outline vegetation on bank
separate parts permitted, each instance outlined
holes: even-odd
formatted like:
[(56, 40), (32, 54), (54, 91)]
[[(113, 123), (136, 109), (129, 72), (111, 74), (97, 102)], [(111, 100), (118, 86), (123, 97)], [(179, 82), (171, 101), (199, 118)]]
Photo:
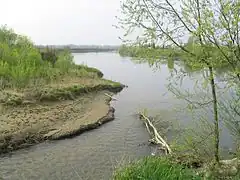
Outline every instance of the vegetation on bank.
[(17, 34), (12, 30), (4, 26), (0, 28), (0, 126), (0, 154), (4, 153), (35, 144), (43, 141), (47, 139), (59, 139), (63, 137), (71, 137), (79, 134), (83, 132), (97, 127), (104, 123), (113, 119), (113, 111), (109, 106), (110, 96), (114, 93), (121, 91), (123, 86), (119, 83), (103, 79), (103, 73), (97, 69), (74, 63), (72, 54), (67, 50), (61, 52), (51, 48), (41, 49), (36, 48), (34, 44), (27, 37)]
[[(5, 25), (0, 28), (0, 86), (1, 90), (12, 90), (25, 92), (25, 91), (29, 92), (31, 88), (34, 90), (36, 99), (40, 99), (46, 91), (46, 87), (49, 87), (49, 94), (56, 92), (57, 95), (63, 94), (65, 96), (68, 91), (74, 93), (78, 92), (91, 91), (92, 86), (101, 86), (103, 87), (95, 88), (96, 90), (101, 89), (105, 86), (119, 86), (121, 84), (102, 79), (103, 73), (97, 69), (83, 65), (76, 65), (73, 61), (73, 57), (69, 51), (57, 51), (53, 49), (46, 48), (45, 50), (39, 49), (35, 47), (31, 40), (24, 36), (16, 34), (13, 30), (6, 27)], [(68, 87), (64, 87), (61, 91), (57, 85), (62, 83), (68, 84), (73, 83), (74, 85), (72, 88)], [(81, 83), (76, 85), (76, 84), (81, 79)]]
[[(58, 84), (50, 84), (46, 86), (43, 86), (34, 88), (15, 91), (15, 92), (11, 90), (4, 90), (0, 92), (0, 103), (2, 103), (2, 105), (23, 105), (43, 102), (44, 101), (50, 101), (55, 102), (53, 101), (68, 100), (73, 100), (79, 96), (79, 95), (83, 95), (91, 92), (95, 92), (104, 90), (108, 90), (112, 92), (119, 92), (123, 88), (121, 84), (107, 80), (103, 79), (82, 79), (84, 80), (78, 79), (69, 79), (70, 83), (68, 83), (66, 78), (65, 80), (64, 80)], [(60, 83), (66, 83), (61, 85)]]
[[(155, 63), (160, 62), (160, 63), (166, 60), (171, 61), (180, 61), (184, 62), (185, 65), (194, 70), (198, 70), (202, 69), (206, 67), (206, 65), (201, 63), (196, 63), (196, 59), (198, 61), (200, 60), (195, 58), (197, 57), (192, 58), (190, 55), (185, 52), (181, 51), (179, 48), (168, 46), (170, 47), (162, 47), (158, 46), (154, 47), (139, 44), (137, 45), (122, 45), (119, 49), (118, 51), (121, 56), (124, 56), (133, 57), (135, 61), (140, 62), (146, 62), (150, 64), (151, 65)], [(208, 46), (210, 47), (205, 47), (209, 54), (211, 54), (212, 61), (211, 62), (215, 68), (226, 68), (231, 69), (230, 65), (228, 62), (219, 51), (216, 47)], [(203, 49), (198, 45), (190, 41), (190, 42), (186, 43), (183, 47), (190, 51), (194, 51), (199, 56), (199, 58), (202, 53)], [(236, 68), (238, 68), (237, 71), (240, 71), (240, 64), (236, 63)], [(227, 54), (227, 48), (223, 46), (222, 47), (223, 51)]]
[[(237, 169), (233, 168), (232, 164), (229, 164), (223, 167), (217, 167), (213, 165), (204, 167), (199, 168), (195, 168), (184, 165), (179, 164), (174, 157), (145, 157), (145, 158), (126, 166), (119, 169), (114, 173), (113, 180), (150, 180), (148, 179), (156, 180), (203, 180), (201, 179), (208, 180), (216, 180), (223, 179), (240, 180), (240, 173), (237, 173)], [(234, 175), (227, 174), (232, 171)]]
[[(210, 148), (211, 152), (205, 165), (212, 164), (206, 168), (214, 174), (210, 179), (234, 179), (236, 174), (240, 171), (239, 164), (238, 147), (234, 153), (237, 159), (222, 162), (220, 140), (221, 128), (227, 124), (231, 124), (232, 133), (237, 147), (239, 144), (239, 132), (240, 128), (239, 124), (240, 112), (239, 108), (240, 100), (239, 96), (240, 68), (240, 35), (239, 31), (240, 15), (239, 11), (240, 5), (238, 1), (229, 0), (225, 1), (219, 0), (213, 1), (187, 0), (181, 1), (177, 4), (169, 0), (162, 2), (158, 2), (142, 0), (137, 1), (131, 0), (124, 0), (121, 5), (123, 17), (119, 17), (119, 25), (127, 32), (124, 36), (125, 42), (129, 42), (127, 39), (132, 32), (140, 31), (139, 35), (133, 42), (134, 46), (124, 46), (119, 50), (120, 54), (140, 58), (140, 62), (145, 61), (151, 65), (160, 62), (159, 57), (164, 57), (161, 59), (178, 59), (193, 70), (201, 70), (202, 75), (202, 79), (197, 81), (194, 88), (198, 91), (192, 92), (174, 87), (177, 84), (181, 84), (187, 72), (182, 72), (182, 69), (178, 70), (171, 74), (173, 76), (176, 72), (176, 81), (169, 85), (170, 89), (177, 97), (186, 101), (191, 112), (198, 111), (198, 121), (206, 121), (209, 128), (206, 132), (203, 126), (195, 126), (205, 132), (204, 136), (200, 136), (196, 130), (192, 132), (192, 137), (184, 138), (179, 142), (187, 146), (182, 149), (177, 149), (183, 154), (190, 151), (199, 157)], [(218, 68), (228, 67), (228, 70), (220, 82), (217, 78)], [(230, 88), (233, 93), (223, 100), (223, 91), (227, 92)], [(151, 178), (151, 174), (146, 173), (146, 179)], [(145, 167), (138, 164), (143, 171)], [(161, 48), (167, 44), (169, 48)], [(229, 163), (227, 167), (222, 164)], [(123, 174), (129, 170), (126, 168)], [(145, 45), (150, 43), (150, 47)], [(203, 96), (199, 97), (199, 92)], [(195, 95), (200, 98), (195, 99)], [(221, 87), (223, 83), (225, 87)], [(188, 37), (188, 42), (185, 41)]]
[(168, 159), (163, 157), (147, 157), (143, 159), (128, 166), (118, 170), (114, 175), (114, 179), (117, 180), (146, 180), (150, 179), (155, 180), (199, 180), (202, 178), (194, 172), (194, 170), (188, 168), (178, 164), (172, 162)]
[(177, 58), (181, 56), (180, 51), (171, 47), (167, 48), (156, 47), (154, 48), (142, 45), (122, 45), (119, 49), (118, 51), (121, 56), (126, 56), (139, 58), (143, 58), (150, 59), (148, 58), (157, 59), (162, 59), (170, 57)]
[(76, 65), (73, 61), (73, 57), (70, 52), (66, 51), (57, 52), (53, 49), (47, 49), (44, 53), (49, 56), (42, 55), (43, 52), (40, 52), (28, 38), (24, 36), (16, 34), (13, 30), (9, 29), (6, 27), (1, 27), (0, 30), (0, 85), (1, 89), (10, 88), (23, 88), (32, 87), (36, 86), (49, 84), (55, 81), (61, 81), (65, 76), (72, 77), (90, 77), (88, 78), (102, 77), (103, 75), (100, 71), (94, 68), (90, 68), (82, 65)]

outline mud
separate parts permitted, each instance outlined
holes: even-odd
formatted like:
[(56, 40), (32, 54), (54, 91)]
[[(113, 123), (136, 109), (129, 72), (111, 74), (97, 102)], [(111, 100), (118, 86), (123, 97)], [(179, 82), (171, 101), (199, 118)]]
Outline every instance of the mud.
[(17, 106), (7, 106), (1, 105), (0, 109), (1, 113), (0, 118), (0, 153), (5, 153), (22, 148), (23, 148), (48, 140), (55, 140), (72, 137), (80, 134), (88, 130), (96, 128), (105, 123), (114, 119), (114, 109), (109, 104), (111, 98), (105, 95), (105, 93), (112, 94), (108, 91), (99, 91), (97, 92), (87, 93), (72, 100), (46, 102)]

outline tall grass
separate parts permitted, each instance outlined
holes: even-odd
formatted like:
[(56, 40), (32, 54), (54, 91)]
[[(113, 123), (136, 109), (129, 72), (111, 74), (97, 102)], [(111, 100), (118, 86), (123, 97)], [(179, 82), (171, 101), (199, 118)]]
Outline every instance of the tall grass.
[(96, 76), (97, 73), (101, 74), (101, 72), (97, 70), (89, 69), (85, 68), (85, 66), (75, 65), (73, 61), (73, 57), (70, 52), (66, 50), (61, 52), (57, 52), (57, 60), (55, 64), (51, 64), (51, 60), (47, 61), (41, 58), (40, 50), (36, 48), (31, 40), (24, 36), (16, 34), (13, 30), (6, 27), (5, 25), (0, 28), (0, 88), (24, 88), (29, 86), (33, 86), (45, 84), (63, 78), (64, 75), (71, 76)]
[(117, 180), (177, 180), (200, 180), (201, 178), (200, 176), (196, 175), (196, 173), (192, 170), (183, 167), (183, 166), (176, 164), (171, 163), (168, 159), (159, 157), (148, 157), (144, 159), (130, 165), (129, 166), (119, 170), (114, 174), (114, 179)]

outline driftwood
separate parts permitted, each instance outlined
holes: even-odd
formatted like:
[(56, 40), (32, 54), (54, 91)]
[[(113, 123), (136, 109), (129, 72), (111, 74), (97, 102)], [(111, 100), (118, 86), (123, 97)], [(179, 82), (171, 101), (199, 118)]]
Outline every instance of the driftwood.
[(148, 117), (143, 113), (139, 113), (141, 118), (142, 119), (143, 119), (148, 132), (152, 137), (153, 135), (153, 138), (149, 140), (150, 142), (155, 144), (159, 145), (163, 146), (160, 148), (164, 150), (166, 154), (172, 154), (172, 151), (170, 147), (167, 143), (161, 136), (156, 129)]
[(117, 99), (112, 97), (112, 96), (106, 93), (103, 95), (105, 95), (111, 98), (111, 100), (113, 100), (117, 101)]

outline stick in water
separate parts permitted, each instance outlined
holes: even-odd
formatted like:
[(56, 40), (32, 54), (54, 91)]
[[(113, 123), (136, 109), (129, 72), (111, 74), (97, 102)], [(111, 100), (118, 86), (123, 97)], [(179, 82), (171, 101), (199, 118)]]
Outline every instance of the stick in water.
[(153, 124), (152, 123), (149, 118), (142, 113), (140, 113), (141, 117), (143, 117), (144, 121), (145, 119), (145, 124), (147, 128), (147, 129), (150, 134), (151, 135), (149, 127), (151, 127), (153, 131), (154, 138), (153, 138), (156, 142), (156, 144), (161, 144), (165, 149), (166, 147), (166, 154), (172, 154), (172, 151), (170, 147), (167, 143), (160, 135), (157, 131)]
[(111, 98), (111, 99), (116, 101), (117, 99), (112, 97), (112, 96), (106, 93), (105, 94), (105, 95)]

